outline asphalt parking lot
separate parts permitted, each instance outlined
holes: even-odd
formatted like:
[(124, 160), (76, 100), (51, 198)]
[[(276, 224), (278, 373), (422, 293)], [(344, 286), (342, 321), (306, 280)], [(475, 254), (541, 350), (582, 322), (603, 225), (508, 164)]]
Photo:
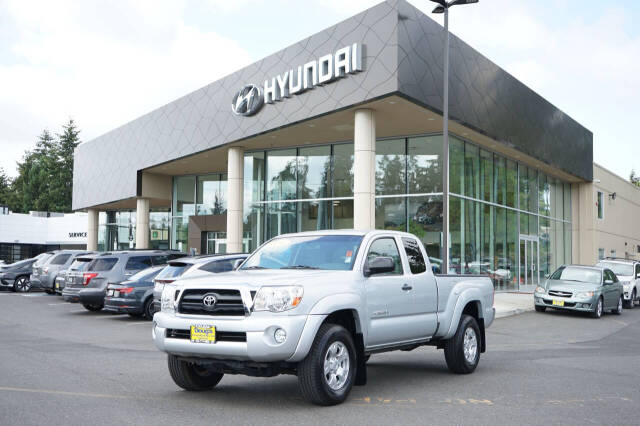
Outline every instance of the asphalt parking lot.
[(150, 338), (150, 323), (122, 315), (87, 312), (81, 305), (64, 303), (59, 297), (41, 293), (19, 294), (0, 291), (0, 425), (138, 424), (408, 424), (640, 424), (640, 308), (625, 311), (622, 316), (607, 315), (601, 320), (565, 313), (529, 313), (497, 320), (488, 332), (488, 352), (483, 354), (478, 371), (467, 377), (448, 373), (442, 352), (429, 348), (372, 356), (369, 366), (369, 385), (354, 388), (349, 400), (341, 406), (322, 408), (309, 405), (300, 398), (295, 377), (257, 378), (226, 376), (215, 390), (202, 393), (190, 393), (180, 390), (169, 377), (165, 355), (156, 350)]

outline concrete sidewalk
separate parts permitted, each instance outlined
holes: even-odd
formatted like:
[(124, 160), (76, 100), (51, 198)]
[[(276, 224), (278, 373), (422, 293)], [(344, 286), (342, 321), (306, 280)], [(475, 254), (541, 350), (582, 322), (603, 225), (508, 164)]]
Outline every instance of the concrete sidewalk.
[(494, 306), (496, 310), (496, 318), (502, 318), (515, 315), (534, 310), (533, 295), (532, 293), (495, 293)]

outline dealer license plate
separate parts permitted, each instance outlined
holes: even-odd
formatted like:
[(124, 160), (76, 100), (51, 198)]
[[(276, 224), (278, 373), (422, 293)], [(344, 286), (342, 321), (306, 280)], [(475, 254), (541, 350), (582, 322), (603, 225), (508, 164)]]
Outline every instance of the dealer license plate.
[(563, 307), (565, 302), (563, 301), (565, 300), (553, 300), (552, 303), (553, 306), (558, 306)]
[(55, 288), (58, 289), (59, 289), (59, 284), (57, 281), (55, 284)]
[(215, 343), (216, 339), (216, 330), (214, 326), (204, 325), (192, 325), (190, 329), (190, 338), (191, 342), (196, 343)]

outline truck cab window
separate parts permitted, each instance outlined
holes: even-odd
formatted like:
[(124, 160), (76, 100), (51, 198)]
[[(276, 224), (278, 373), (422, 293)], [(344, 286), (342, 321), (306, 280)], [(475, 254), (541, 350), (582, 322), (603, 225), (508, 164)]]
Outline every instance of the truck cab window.
[(425, 260), (420, 250), (418, 243), (414, 239), (410, 238), (404, 238), (403, 236), (402, 240), (412, 274), (419, 274), (425, 272), (427, 268), (426, 265)]
[(394, 238), (379, 238), (372, 243), (367, 254), (367, 261), (377, 257), (390, 257), (394, 260), (395, 266), (394, 271), (383, 275), (399, 275), (403, 274), (403, 270), (399, 252), (396, 244)]

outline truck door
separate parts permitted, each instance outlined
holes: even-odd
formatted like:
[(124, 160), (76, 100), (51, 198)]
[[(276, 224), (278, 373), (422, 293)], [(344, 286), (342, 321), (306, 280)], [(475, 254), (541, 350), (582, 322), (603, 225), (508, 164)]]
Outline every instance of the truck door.
[(401, 239), (405, 251), (407, 264), (405, 268), (405, 283), (404, 287), (411, 297), (411, 304), (406, 307), (409, 320), (406, 324), (411, 328), (411, 332), (414, 338), (423, 338), (433, 336), (436, 330), (438, 321), (437, 315), (438, 299), (438, 291), (435, 276), (430, 268), (429, 263), (425, 261), (425, 254), (417, 240), (413, 238), (403, 237)]
[(411, 316), (415, 311), (415, 305), (407, 278), (409, 276), (405, 270), (396, 239), (392, 236), (376, 238), (370, 243), (367, 253), (367, 260), (377, 257), (391, 257), (395, 262), (396, 267), (392, 272), (369, 276), (365, 282), (367, 299), (367, 307), (369, 319), (368, 335), (366, 343), (367, 347), (380, 346), (408, 341), (416, 338), (416, 332), (417, 326)]

